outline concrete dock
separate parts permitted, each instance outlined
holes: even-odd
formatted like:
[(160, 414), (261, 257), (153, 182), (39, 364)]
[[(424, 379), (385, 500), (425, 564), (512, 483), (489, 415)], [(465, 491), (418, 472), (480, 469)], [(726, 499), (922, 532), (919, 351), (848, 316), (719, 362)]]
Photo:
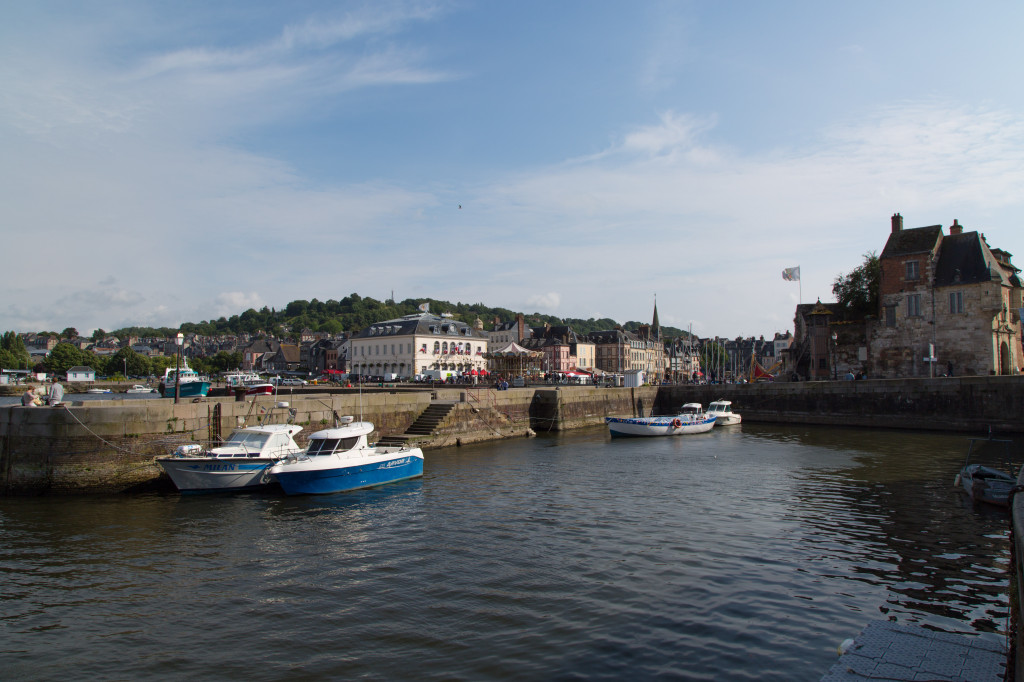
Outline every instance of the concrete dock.
[(884, 621), (876, 621), (868, 624), (821, 680), (825, 682), (850, 682), (867, 680), (1003, 682), (1005, 673), (1006, 650), (1003, 644), (968, 636), (946, 633)]

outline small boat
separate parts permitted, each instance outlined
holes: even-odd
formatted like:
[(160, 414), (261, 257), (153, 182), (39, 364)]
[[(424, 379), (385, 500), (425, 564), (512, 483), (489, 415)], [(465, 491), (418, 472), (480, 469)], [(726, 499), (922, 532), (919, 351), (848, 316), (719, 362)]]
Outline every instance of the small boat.
[(716, 425), (726, 425), (741, 424), (742, 418), (739, 413), (733, 412), (731, 400), (718, 400), (710, 403), (707, 412), (708, 415), (714, 415), (716, 418)]
[(87, 389), (87, 393), (92, 394), (107, 394), (112, 392), (112, 390), (108, 388), (109, 389), (95, 388)]
[(199, 444), (180, 445), (170, 456), (157, 458), (156, 462), (164, 469), (181, 492), (203, 492), (250, 491), (268, 487), (275, 483), (270, 468), (283, 458), (301, 453), (303, 449), (294, 441), (294, 436), (302, 430), (301, 426), (289, 424), (273, 424), (236, 429), (222, 444), (206, 450)]
[(130, 388), (125, 391), (125, 393), (130, 394), (136, 394), (157, 393), (156, 389), (145, 385), (135, 384)]
[(180, 397), (207, 397), (211, 383), (202, 378), (183, 361), (179, 374), (174, 367), (167, 368), (161, 384), (161, 392), (164, 397), (175, 397), (176, 381), (179, 382), (178, 391)]
[(956, 480), (973, 500), (1004, 507), (1009, 507), (1009, 494), (1016, 484), (1016, 479), (1011, 475), (1001, 470), (977, 464), (971, 464), (962, 468)]
[(1004, 458), (1008, 461), (1012, 440), (993, 439), (991, 435), (986, 438), (971, 438), (965, 464), (955, 478), (954, 485), (962, 487), (973, 500), (1003, 507), (1009, 507), (1010, 492), (1017, 485), (1017, 478), (1008, 473), (993, 467), (969, 463), (972, 455), (987, 443), (1002, 446)]
[(606, 417), (605, 421), (608, 426), (612, 436), (670, 436), (699, 433), (710, 431), (715, 426), (716, 416), (704, 413), (700, 404), (694, 403), (686, 403), (679, 414), (670, 416), (627, 418)]
[(355, 422), (351, 416), (341, 418), (339, 426), (310, 434), (306, 450), (299, 454), (287, 457), (274, 465), (270, 470), (286, 494), (327, 494), (365, 488), (422, 476), (424, 457), (421, 449), (404, 446), (382, 446), (369, 444), (367, 438), (375, 430), (371, 422)]

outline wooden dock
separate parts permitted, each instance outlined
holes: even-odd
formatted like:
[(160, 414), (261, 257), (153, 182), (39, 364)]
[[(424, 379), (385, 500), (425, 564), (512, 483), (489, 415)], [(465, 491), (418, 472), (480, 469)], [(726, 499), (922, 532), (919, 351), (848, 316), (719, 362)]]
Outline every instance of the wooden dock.
[(868, 624), (841, 655), (838, 661), (821, 680), (825, 682), (851, 682), (869, 680), (1003, 682), (1005, 673), (1006, 651), (1003, 644), (968, 636), (933, 631), (924, 628), (902, 625), (886, 621), (876, 621)]

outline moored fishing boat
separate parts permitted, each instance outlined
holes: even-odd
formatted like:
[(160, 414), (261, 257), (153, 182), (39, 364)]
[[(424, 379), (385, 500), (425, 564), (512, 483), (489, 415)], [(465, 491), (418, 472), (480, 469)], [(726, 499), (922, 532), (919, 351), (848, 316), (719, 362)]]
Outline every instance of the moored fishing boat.
[(264, 382), (253, 382), (245, 384), (245, 395), (272, 395), (275, 391), (275, 386), (272, 384)]
[(157, 463), (164, 469), (181, 492), (215, 492), (253, 490), (270, 486), (275, 482), (269, 469), (284, 457), (300, 453), (303, 449), (294, 441), (294, 436), (302, 430), (301, 426), (289, 424), (274, 424), (241, 428), (234, 431), (224, 443), (206, 450), (199, 443), (180, 446), (169, 456), (156, 459)]
[(206, 397), (212, 384), (201, 377), (183, 361), (179, 372), (174, 368), (167, 368), (161, 383), (161, 394), (165, 397), (174, 397), (177, 382), (180, 397)]
[(421, 449), (404, 446), (382, 446), (368, 444), (368, 436), (375, 430), (371, 422), (355, 422), (352, 417), (343, 417), (339, 426), (310, 434), (306, 450), (299, 454), (287, 457), (273, 466), (270, 471), (287, 494), (325, 494), (365, 488), (422, 476), (424, 457)]
[(704, 413), (700, 405), (696, 403), (686, 403), (679, 414), (668, 416), (626, 418), (606, 417), (605, 421), (612, 436), (672, 436), (707, 432), (713, 428), (715, 423), (715, 416)]

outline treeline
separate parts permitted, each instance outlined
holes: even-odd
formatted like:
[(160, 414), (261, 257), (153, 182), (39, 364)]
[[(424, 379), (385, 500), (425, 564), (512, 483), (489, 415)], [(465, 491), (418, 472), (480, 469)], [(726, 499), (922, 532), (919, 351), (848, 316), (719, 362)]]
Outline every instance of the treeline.
[[(429, 311), (435, 314), (448, 313), (461, 322), (473, 325), (478, 318), (483, 321), (486, 329), (491, 329), (495, 319), (505, 322), (514, 320), (518, 312), (503, 308), (486, 306), (482, 303), (455, 303), (434, 299), (409, 299), (399, 302), (393, 300), (381, 301), (354, 293), (339, 300), (294, 300), (281, 310), (265, 307), (259, 310), (249, 309), (239, 315), (195, 323), (189, 322), (181, 325), (180, 331), (208, 336), (249, 333), (254, 334), (262, 333), (275, 338), (297, 341), (302, 329), (336, 335), (344, 332), (355, 333), (374, 323), (420, 312), (420, 305), (429, 304)], [(553, 325), (568, 325), (581, 334), (612, 329), (621, 326), (610, 318), (594, 319), (562, 318), (536, 313), (525, 315), (527, 326), (542, 326), (546, 323)], [(143, 336), (173, 336), (178, 330), (138, 328), (129, 328), (112, 332), (120, 337), (124, 334)], [(662, 338), (672, 338), (684, 334), (681, 330), (671, 327), (662, 327)], [(621, 325), (626, 330), (634, 331), (643, 323), (632, 321)]]
[[(508, 322), (516, 320), (517, 311), (475, 303), (455, 303), (434, 299), (408, 299), (398, 302), (392, 300), (380, 301), (354, 293), (339, 300), (294, 300), (281, 310), (265, 307), (259, 310), (250, 309), (240, 314), (207, 321), (183, 323), (179, 328), (128, 327), (108, 332), (98, 328), (92, 335), (93, 342), (112, 335), (124, 342), (131, 337), (170, 339), (179, 332), (210, 337), (248, 333), (297, 343), (303, 329), (335, 335), (345, 332), (355, 333), (374, 323), (420, 312), (422, 304), (428, 304), (430, 312), (438, 314), (446, 313), (471, 326), (479, 317), (487, 330), (492, 329), (494, 321)], [(46, 371), (61, 373), (74, 366), (89, 366), (100, 375), (126, 374), (130, 376), (162, 375), (165, 367), (174, 362), (174, 358), (146, 357), (124, 347), (112, 356), (100, 356), (66, 342), (56, 346), (43, 364)], [(619, 328), (635, 332), (644, 323), (633, 321), (620, 324), (609, 318), (559, 318), (534, 312), (525, 316), (526, 325), (533, 327), (567, 325), (580, 335)], [(0, 337), (0, 367), (8, 369), (31, 369), (29, 355), (19, 335), (11, 330)], [(195, 370), (203, 373), (238, 368), (241, 364), (240, 353), (226, 353), (222, 351), (213, 357), (189, 359)], [(662, 326), (662, 338), (667, 341), (686, 334), (681, 329)], [(67, 328), (60, 333), (43, 331), (39, 334), (72, 339), (79, 335), (74, 328)]]

